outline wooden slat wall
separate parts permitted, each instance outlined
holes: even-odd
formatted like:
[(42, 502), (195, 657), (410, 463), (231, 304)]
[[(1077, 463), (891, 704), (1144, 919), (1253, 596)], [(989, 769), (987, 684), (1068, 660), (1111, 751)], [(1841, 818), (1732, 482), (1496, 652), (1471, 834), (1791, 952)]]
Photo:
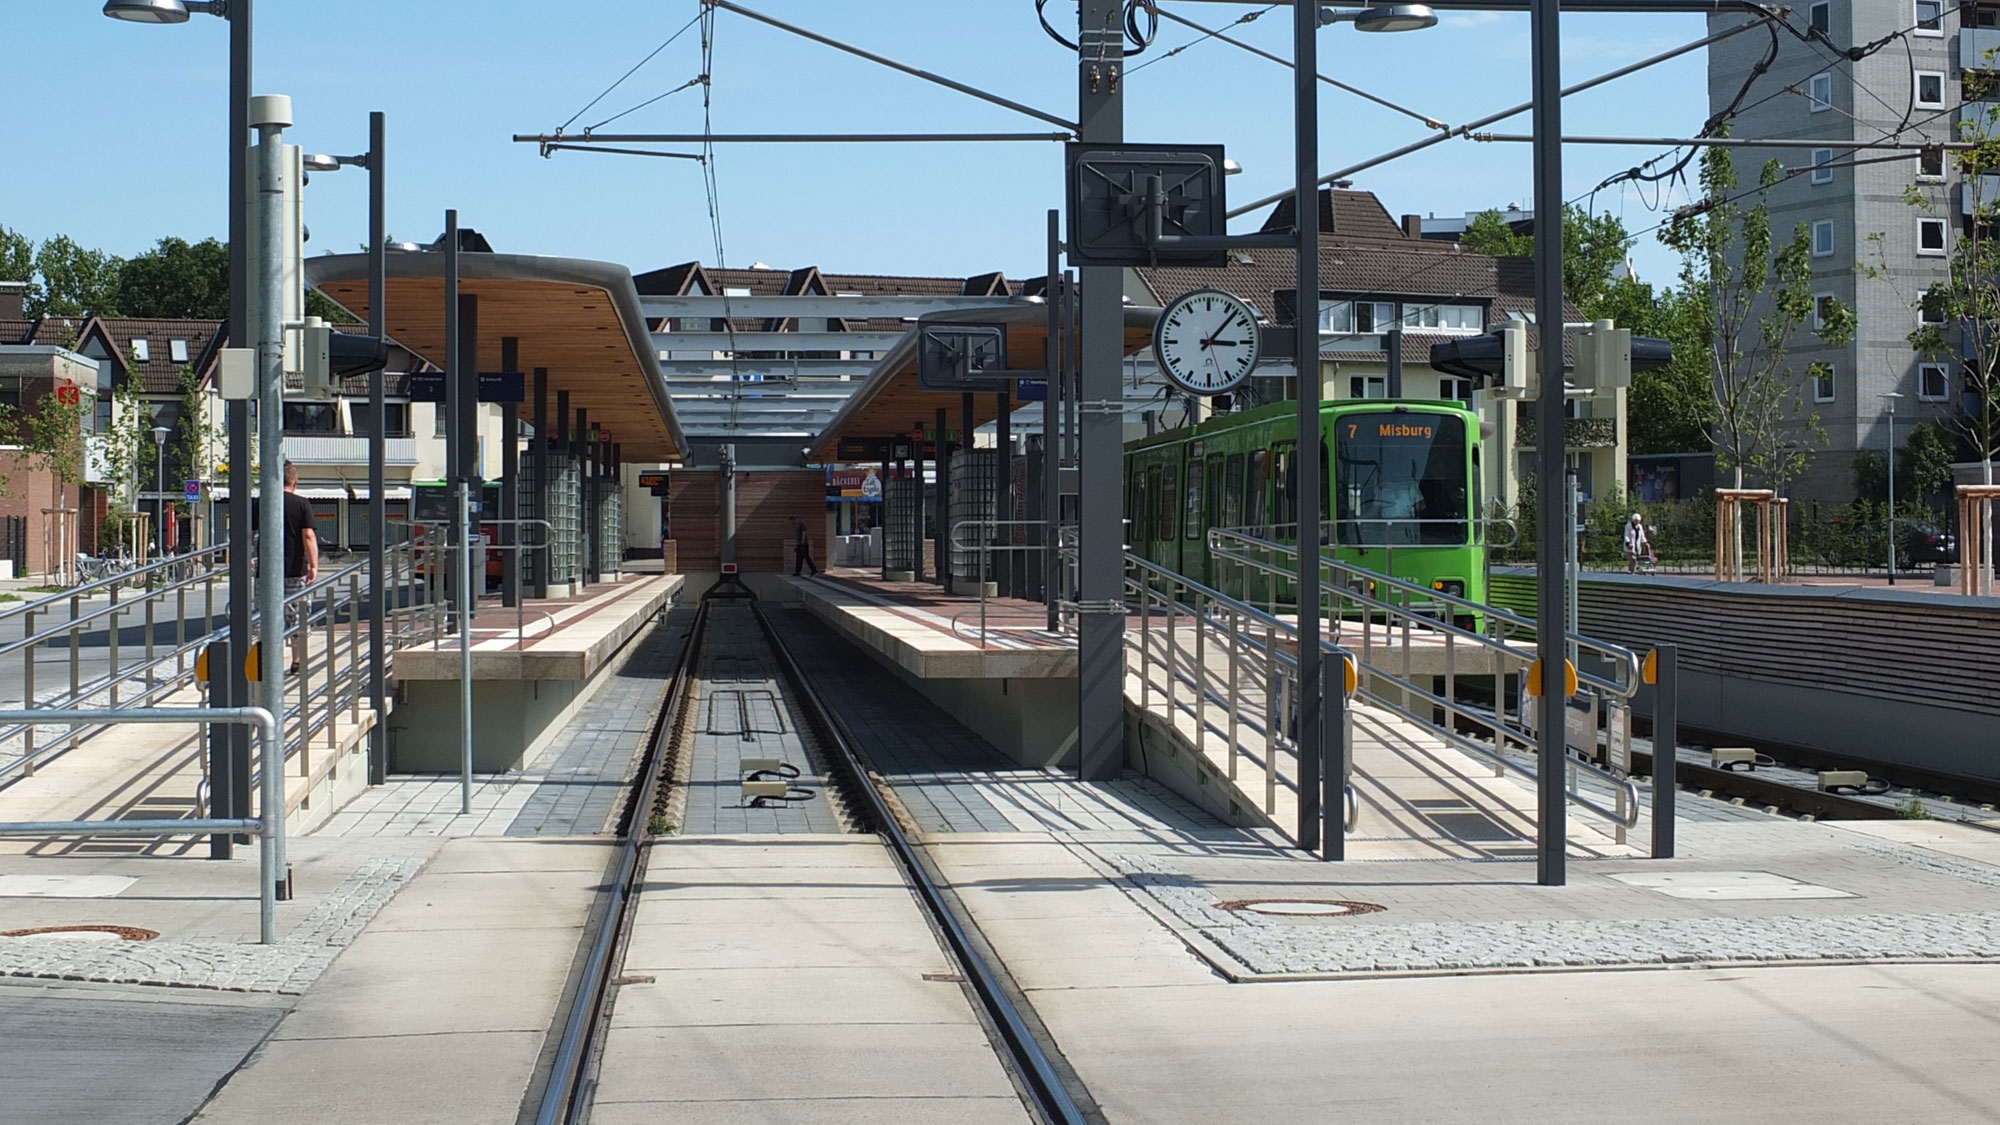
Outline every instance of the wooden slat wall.
[[(1581, 631), (1643, 652), (1661, 643), (1678, 644), (1683, 667), (1730, 678), (1836, 691), (1861, 696), (2000, 716), (2000, 607), (1952, 596), (1914, 593), (1893, 598), (1820, 595), (1806, 587), (1742, 589), (1661, 577), (1638, 582), (1584, 579), (1577, 592)], [(1531, 612), (1536, 601), (1532, 575), (1494, 574), (1493, 600), (1516, 610)]]
[[(816, 564), (826, 565), (826, 478), (823, 469), (749, 469), (737, 473), (737, 544), (739, 569), (747, 573), (790, 572), (792, 565), (792, 546), (796, 520), (805, 519)], [(676, 572), (699, 573), (720, 571), (721, 516), (718, 476), (714, 471), (677, 470), (669, 475), (671, 528), (677, 549)]]

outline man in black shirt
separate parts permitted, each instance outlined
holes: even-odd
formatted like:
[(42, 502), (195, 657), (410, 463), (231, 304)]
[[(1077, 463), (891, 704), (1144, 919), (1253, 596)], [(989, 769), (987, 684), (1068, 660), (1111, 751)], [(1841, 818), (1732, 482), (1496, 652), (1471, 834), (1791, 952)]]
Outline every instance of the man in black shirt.
[(297, 467), (288, 461), (283, 468), (283, 515), (286, 607), (285, 621), (290, 637), (291, 661), (290, 672), (298, 673), (304, 654), (306, 630), (302, 626), (302, 611), (306, 604), (305, 598), (294, 601), (293, 597), (317, 579), (319, 555), (311, 503), (296, 493), (298, 478)]

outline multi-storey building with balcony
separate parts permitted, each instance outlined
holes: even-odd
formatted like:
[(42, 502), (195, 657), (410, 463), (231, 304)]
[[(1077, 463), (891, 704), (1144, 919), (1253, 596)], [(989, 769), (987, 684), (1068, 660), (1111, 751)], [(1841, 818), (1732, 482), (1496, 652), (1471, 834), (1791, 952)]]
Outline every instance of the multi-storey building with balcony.
[[(1733, 138), (1828, 142), (1823, 146), (1734, 149), (1735, 168), (1745, 190), (1754, 187), (1765, 162), (1776, 159), (1791, 173), (1768, 193), (1774, 235), (1782, 241), (1802, 226), (1808, 233), (1816, 298), (1838, 300), (1855, 310), (1858, 325), (1851, 344), (1830, 348), (1804, 329), (1790, 343), (1800, 405), (1787, 423), (1794, 441), (1804, 437), (1807, 416), (1816, 416), (1826, 432), (1792, 494), (1815, 501), (1850, 498), (1855, 455), (1889, 448), (1889, 402), (1895, 401), (1898, 444), (1913, 421), (1948, 418), (1957, 408), (1964, 382), (1953, 364), (1933, 362), (1913, 349), (1909, 336), (1919, 328), (1924, 292), (1947, 277), (1947, 259), (1970, 219), (1971, 197), (1941, 148), (1893, 152), (1854, 146), (1883, 139), (1951, 141), (1961, 120), (1994, 107), (1966, 96), (2000, 99), (2000, 83), (1989, 88), (1980, 76), (2000, 68), (1991, 54), (2000, 46), (2000, 3), (1949, 4), (1942, 0), (1811, 0), (1792, 9), (1789, 17), (1806, 39), (1780, 31), (1775, 61), (1752, 79), (1772, 40), (1753, 30), (1709, 47), (1710, 112), (1741, 104), (1727, 122)], [(1742, 23), (1748, 16), (1722, 13), (1709, 18), (1711, 32)], [(1816, 360), (1829, 364), (1830, 375), (1809, 379), (1805, 373)]]

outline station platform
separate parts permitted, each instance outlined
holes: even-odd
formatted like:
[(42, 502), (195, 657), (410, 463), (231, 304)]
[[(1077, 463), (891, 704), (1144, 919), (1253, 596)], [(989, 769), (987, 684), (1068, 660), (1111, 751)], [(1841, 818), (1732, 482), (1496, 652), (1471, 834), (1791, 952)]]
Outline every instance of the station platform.
[[(671, 601), (684, 582), (682, 575), (630, 573), (615, 581), (596, 584), (579, 594), (524, 603), (518, 610), (484, 602), (473, 617), (471, 641), (474, 719), (472, 741), (474, 769), (485, 774), (520, 769), (546, 746), (588, 691), (599, 671)], [(455, 772), (461, 767), (458, 740), (460, 655), (456, 636), (445, 636), (428, 645), (398, 650), (394, 662), (399, 714), (391, 726), (390, 769), (395, 772)]]

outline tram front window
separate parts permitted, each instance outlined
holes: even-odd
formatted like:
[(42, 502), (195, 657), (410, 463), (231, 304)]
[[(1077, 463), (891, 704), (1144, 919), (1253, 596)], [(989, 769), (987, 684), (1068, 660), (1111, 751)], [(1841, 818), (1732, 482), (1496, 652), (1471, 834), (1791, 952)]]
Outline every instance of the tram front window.
[(1341, 415), (1335, 428), (1336, 460), (1333, 487), (1337, 502), (1337, 541), (1346, 546), (1423, 545), (1462, 545), (1468, 541), (1468, 459), (1464, 421), (1455, 416), (1410, 411)]

